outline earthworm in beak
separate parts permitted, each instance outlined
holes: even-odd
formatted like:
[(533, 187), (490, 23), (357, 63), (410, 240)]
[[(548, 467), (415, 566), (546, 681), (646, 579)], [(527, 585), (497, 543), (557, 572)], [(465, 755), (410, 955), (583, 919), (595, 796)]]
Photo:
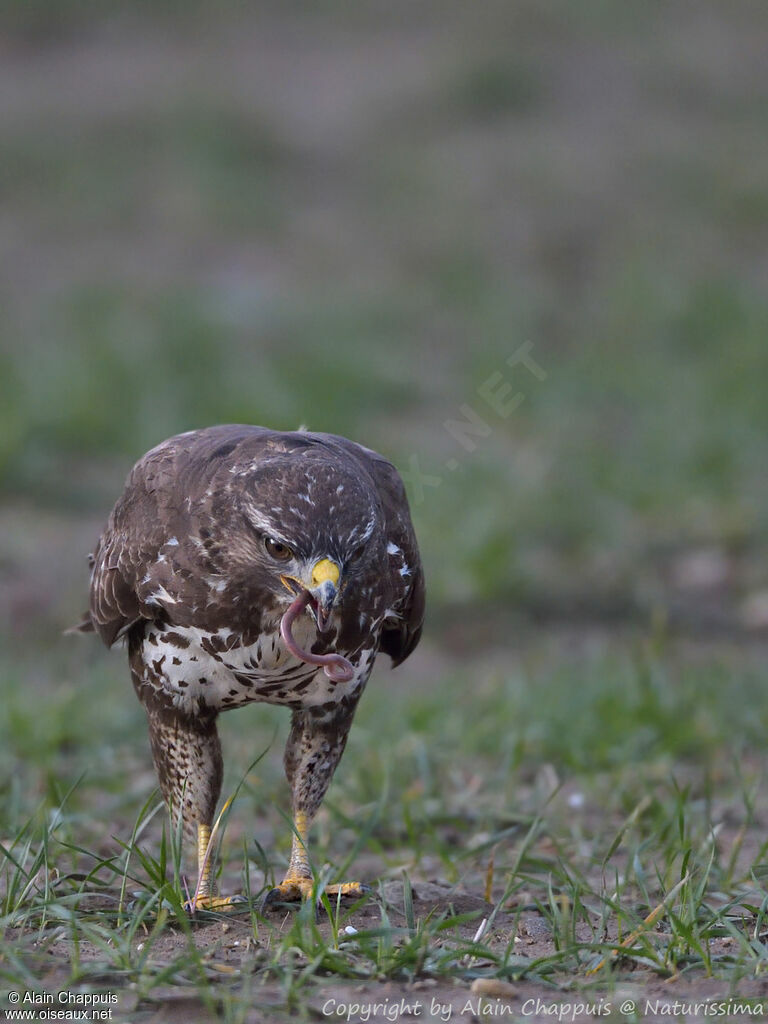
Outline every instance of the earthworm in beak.
[(312, 599), (311, 594), (306, 590), (301, 591), (282, 616), (280, 623), (280, 632), (286, 646), (295, 657), (308, 664), (323, 666), (325, 674), (334, 682), (346, 682), (352, 679), (354, 672), (352, 664), (345, 658), (337, 653), (325, 654), (316, 654), (302, 649), (293, 638), (291, 630), (293, 622), (301, 614)]

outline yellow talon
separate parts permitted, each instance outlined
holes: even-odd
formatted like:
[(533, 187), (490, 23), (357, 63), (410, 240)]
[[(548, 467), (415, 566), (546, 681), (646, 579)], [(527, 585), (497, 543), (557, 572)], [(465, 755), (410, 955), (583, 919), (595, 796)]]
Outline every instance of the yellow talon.
[[(265, 908), (273, 903), (307, 901), (312, 898), (314, 887), (314, 880), (310, 877), (287, 875), (282, 882), (268, 893), (264, 901)], [(370, 892), (369, 887), (357, 882), (342, 883), (327, 885), (322, 891), (331, 899), (339, 896), (346, 897), (360, 898)]]
[(191, 913), (198, 911), (205, 911), (214, 912), (229, 911), (236, 908), (240, 910), (240, 905), (248, 901), (241, 895), (234, 895), (225, 897), (214, 894), (203, 895), (201, 894), (185, 902), (184, 906), (187, 911)]
[[(280, 884), (268, 892), (263, 902), (264, 909), (273, 903), (306, 901), (311, 899), (314, 888), (314, 882), (307, 850), (307, 845), (311, 819), (304, 810), (298, 809), (294, 814), (291, 856), (286, 876)], [(326, 885), (322, 891), (330, 898), (341, 896), (360, 898), (372, 890), (358, 881)]]
[(314, 883), (312, 878), (292, 876), (286, 876), (278, 886), (271, 890), (267, 897), (268, 902), (295, 902), (311, 898)]
[(325, 890), (330, 896), (341, 895), (342, 897), (347, 896), (359, 898), (371, 892), (370, 886), (357, 882), (345, 882), (327, 886)]

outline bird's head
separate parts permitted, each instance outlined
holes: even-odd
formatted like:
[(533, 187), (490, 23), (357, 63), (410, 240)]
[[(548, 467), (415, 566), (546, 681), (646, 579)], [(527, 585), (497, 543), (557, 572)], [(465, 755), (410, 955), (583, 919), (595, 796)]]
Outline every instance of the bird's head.
[(307, 605), (321, 633), (330, 627), (334, 614), (343, 608), (345, 594), (353, 592), (382, 554), (380, 548), (385, 547), (382, 512), (378, 496), (364, 475), (351, 472), (349, 467), (331, 460), (293, 454), (265, 461), (243, 480), (240, 505), (246, 536), (241, 544), (240, 564), (242, 569), (244, 555), (259, 584), (271, 591), (279, 610), (305, 591), (310, 595)]

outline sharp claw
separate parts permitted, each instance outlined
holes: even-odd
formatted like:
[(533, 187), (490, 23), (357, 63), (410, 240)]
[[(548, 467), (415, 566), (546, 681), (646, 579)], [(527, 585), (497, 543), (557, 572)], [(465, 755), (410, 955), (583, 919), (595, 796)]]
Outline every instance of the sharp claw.
[(280, 898), (281, 895), (279, 889), (273, 887), (263, 898), (260, 909), (262, 914), (266, 913), (271, 908), (283, 901)]
[(262, 901), (261, 907), (261, 911), (265, 911), (271, 906), (277, 903), (281, 894), (279, 888), (273, 888), (267, 892)]

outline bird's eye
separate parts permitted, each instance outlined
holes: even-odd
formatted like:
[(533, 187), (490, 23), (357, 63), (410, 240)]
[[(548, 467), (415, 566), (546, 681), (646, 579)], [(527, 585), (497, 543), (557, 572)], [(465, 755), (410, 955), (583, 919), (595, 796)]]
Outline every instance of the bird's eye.
[(264, 542), (265, 549), (271, 557), (278, 561), (287, 561), (294, 555), (290, 547), (277, 539), (270, 537), (265, 537)]

